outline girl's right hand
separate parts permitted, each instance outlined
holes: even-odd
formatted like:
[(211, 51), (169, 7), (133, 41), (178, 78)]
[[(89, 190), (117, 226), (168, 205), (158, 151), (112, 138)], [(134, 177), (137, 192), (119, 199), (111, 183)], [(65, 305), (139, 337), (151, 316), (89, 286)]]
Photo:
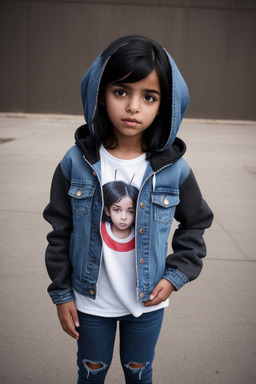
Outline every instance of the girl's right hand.
[(59, 319), (62, 327), (64, 331), (77, 340), (78, 340), (80, 334), (76, 331), (74, 326), (79, 327), (79, 320), (76, 305), (74, 301), (72, 301), (65, 303), (61, 304), (57, 304), (57, 310)]

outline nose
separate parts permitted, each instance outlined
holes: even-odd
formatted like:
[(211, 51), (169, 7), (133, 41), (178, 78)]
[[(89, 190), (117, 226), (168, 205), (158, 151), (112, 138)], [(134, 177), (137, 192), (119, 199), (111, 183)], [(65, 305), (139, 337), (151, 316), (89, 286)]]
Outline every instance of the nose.
[(127, 216), (125, 211), (124, 210), (121, 214), (121, 218), (123, 221), (127, 219)]
[(128, 112), (133, 113), (131, 114), (138, 113), (140, 109), (140, 101), (139, 97), (135, 96), (132, 96), (129, 100), (127, 107)]

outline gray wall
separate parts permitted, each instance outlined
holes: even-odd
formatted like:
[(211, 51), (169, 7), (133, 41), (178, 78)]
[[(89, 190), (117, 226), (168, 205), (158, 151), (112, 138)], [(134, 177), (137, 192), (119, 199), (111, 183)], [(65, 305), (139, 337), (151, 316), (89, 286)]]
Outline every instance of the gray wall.
[(245, 0), (183, 0), (141, 0), (61, 1), (0, 1), (0, 8), (0, 82), (0, 111), (17, 111), (33, 113), (50, 113), (81, 114), (80, 87), (81, 78), (92, 62), (106, 45), (119, 36), (136, 33), (145, 35), (153, 38), (165, 46), (171, 53), (189, 86), (191, 101), (186, 117), (237, 119), (256, 120), (256, 2)]

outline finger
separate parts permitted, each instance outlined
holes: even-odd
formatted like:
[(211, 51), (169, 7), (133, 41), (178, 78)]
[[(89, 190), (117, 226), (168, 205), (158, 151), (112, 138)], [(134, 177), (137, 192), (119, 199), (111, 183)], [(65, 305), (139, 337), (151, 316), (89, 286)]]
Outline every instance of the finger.
[(146, 307), (153, 306), (159, 304), (163, 301), (165, 300), (162, 293), (162, 289), (156, 292), (155, 289), (150, 296), (150, 300), (144, 303), (145, 308)]
[(154, 298), (156, 299), (150, 300), (144, 303), (144, 306), (147, 307), (157, 305), (161, 303), (161, 302), (165, 300), (161, 299), (158, 295), (158, 297)]
[(79, 334), (75, 329), (74, 325), (79, 326), (79, 322), (78, 317), (76, 306), (74, 301), (73, 301), (61, 304), (57, 304), (57, 310), (59, 319), (62, 327), (64, 331), (74, 338), (77, 339), (79, 338)]
[(75, 329), (72, 321), (71, 318), (69, 319), (61, 320), (61, 324), (64, 331), (72, 337), (78, 340), (79, 336), (79, 334)]
[(149, 300), (152, 301), (158, 296), (162, 288), (158, 285), (157, 285), (152, 292), (149, 297)]
[(79, 327), (80, 326), (79, 321), (78, 313), (77, 312), (76, 308), (72, 310), (71, 313), (72, 319), (75, 326), (75, 327)]
[(157, 305), (166, 300), (170, 295), (173, 290), (173, 286), (168, 282), (168, 284), (167, 285), (165, 281), (160, 281), (152, 292), (149, 298), (151, 299), (147, 302), (145, 304), (146, 307), (150, 306)]

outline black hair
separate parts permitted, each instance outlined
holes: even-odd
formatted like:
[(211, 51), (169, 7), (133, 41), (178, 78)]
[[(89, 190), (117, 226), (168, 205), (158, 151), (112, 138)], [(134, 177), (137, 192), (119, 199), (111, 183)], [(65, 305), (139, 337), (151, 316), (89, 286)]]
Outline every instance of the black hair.
[[(118, 202), (124, 198), (124, 197), (129, 196), (131, 199), (133, 204), (133, 208), (136, 209), (136, 204), (139, 190), (136, 187), (119, 180), (114, 180), (103, 185), (104, 206), (106, 206), (110, 211), (110, 209), (113, 204)], [(105, 213), (105, 211), (104, 210), (103, 217), (103, 221), (107, 221), (108, 217)]]
[[(101, 56), (104, 63), (107, 61), (100, 83), (99, 95), (103, 95), (107, 84), (121, 80), (126, 83), (130, 83), (139, 81), (145, 78), (155, 69), (158, 75), (161, 91), (161, 97), (160, 110), (153, 122), (143, 133), (143, 141), (146, 145), (146, 148), (141, 148), (148, 153), (148, 157), (156, 151), (161, 150), (169, 138), (172, 114), (172, 80), (171, 67), (166, 53), (162, 47), (155, 41), (145, 37), (136, 35), (123, 37), (115, 41), (103, 52)], [(108, 139), (112, 138), (112, 142), (109, 148), (113, 148), (118, 144), (112, 130), (112, 126), (107, 114), (105, 106), (101, 106), (98, 100), (98, 104), (94, 120), (94, 128), (95, 138), (99, 145)]]

